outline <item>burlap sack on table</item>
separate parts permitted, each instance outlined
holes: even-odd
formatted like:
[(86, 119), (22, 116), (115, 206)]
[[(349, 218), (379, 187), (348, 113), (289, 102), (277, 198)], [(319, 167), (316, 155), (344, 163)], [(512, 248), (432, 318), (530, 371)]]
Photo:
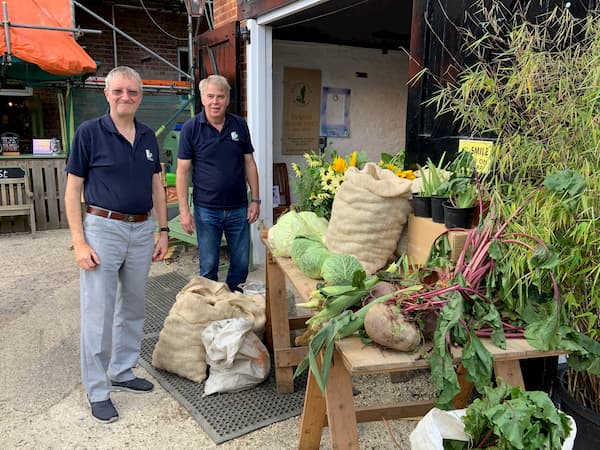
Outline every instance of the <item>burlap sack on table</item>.
[(346, 172), (346, 179), (340, 187), (335, 196), (332, 208), (332, 212), (326, 235), (326, 243), (329, 250), (334, 253), (342, 253), (355, 256), (362, 264), (366, 272), (371, 274), (382, 268), (395, 259), (394, 255), (405, 224), (412, 209), (411, 202), (411, 181), (397, 176), (392, 171), (383, 169), (374, 163), (367, 163), (361, 171), (351, 166)]
[(236, 318), (245, 318), (253, 323), (252, 331), (259, 336), (263, 334), (266, 320), (265, 309), (265, 298), (259, 294), (244, 294), (240, 292), (231, 292), (225, 283), (216, 282), (196, 275), (176, 296), (176, 301), (172, 307), (165, 321), (152, 356), (152, 364), (155, 368), (165, 370), (196, 382), (203, 382), (206, 377), (206, 354), (202, 339), (202, 332), (212, 322), (225, 319)]

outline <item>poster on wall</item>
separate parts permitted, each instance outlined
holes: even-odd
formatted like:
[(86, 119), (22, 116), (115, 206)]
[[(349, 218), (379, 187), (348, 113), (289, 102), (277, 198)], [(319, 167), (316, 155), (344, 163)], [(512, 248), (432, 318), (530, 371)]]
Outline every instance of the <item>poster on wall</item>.
[(350, 89), (345, 89), (329, 87), (323, 87), (321, 107), (321, 122), (320, 131), (321, 135), (331, 137), (350, 137)]
[(313, 151), (318, 151), (319, 143), (321, 88), (321, 71), (313, 69), (286, 68), (284, 70), (284, 93), (283, 116), (282, 145), (282, 154), (287, 155), (303, 154)]

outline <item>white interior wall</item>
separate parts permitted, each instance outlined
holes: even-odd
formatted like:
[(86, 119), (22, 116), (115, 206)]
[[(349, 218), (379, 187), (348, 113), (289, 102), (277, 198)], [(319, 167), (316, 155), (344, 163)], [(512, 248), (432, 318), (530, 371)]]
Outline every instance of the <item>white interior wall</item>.
[[(355, 150), (366, 150), (370, 161), (378, 161), (382, 152), (395, 153), (405, 148), (405, 139), (408, 67), (408, 58), (405, 53), (398, 51), (390, 51), (385, 55), (379, 50), (358, 48), (335, 45), (285, 41), (273, 41), (272, 51), (273, 127), (273, 162), (287, 162), (291, 182), (294, 176), (291, 170), (291, 162), (304, 163), (303, 155), (282, 155), (283, 87), (284, 67), (315, 69), (321, 70), (322, 86), (350, 89), (350, 134), (348, 138), (337, 137), (328, 139), (328, 148), (345, 156)], [(368, 74), (368, 78), (358, 78), (355, 72), (364, 72)]]

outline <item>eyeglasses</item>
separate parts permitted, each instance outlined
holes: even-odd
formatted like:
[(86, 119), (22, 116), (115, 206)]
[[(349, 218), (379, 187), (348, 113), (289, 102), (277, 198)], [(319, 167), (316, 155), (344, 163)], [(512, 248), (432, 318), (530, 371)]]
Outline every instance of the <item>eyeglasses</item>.
[(134, 98), (138, 97), (140, 93), (139, 91), (133, 90), (129, 90), (125, 91), (121, 89), (115, 89), (110, 91), (113, 96), (119, 97), (123, 96), (126, 92), (129, 97)]

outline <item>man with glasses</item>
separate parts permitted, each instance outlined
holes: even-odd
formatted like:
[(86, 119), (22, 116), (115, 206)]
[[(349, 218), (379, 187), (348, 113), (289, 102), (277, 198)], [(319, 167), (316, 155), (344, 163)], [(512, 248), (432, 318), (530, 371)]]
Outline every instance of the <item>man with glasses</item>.
[[(121, 66), (110, 71), (105, 80), (105, 96), (109, 105), (109, 114), (81, 123), (76, 132), (66, 169), (68, 174), (65, 196), (66, 213), (71, 232), (75, 257), (80, 269), (81, 339), (81, 365), (82, 383), (89, 399), (92, 416), (100, 422), (109, 423), (118, 419), (118, 413), (110, 398), (111, 391), (118, 390), (140, 393), (153, 391), (153, 384), (147, 380), (136, 377), (132, 369), (137, 365), (143, 331), (146, 284), (151, 262), (162, 260), (168, 248), (167, 212), (159, 158), (159, 147), (153, 130), (134, 119), (142, 98), (142, 84), (139, 74), (129, 67)], [(83, 215), (81, 205), (82, 192), (87, 206)], [(160, 232), (157, 242), (154, 237), (158, 222)]]

